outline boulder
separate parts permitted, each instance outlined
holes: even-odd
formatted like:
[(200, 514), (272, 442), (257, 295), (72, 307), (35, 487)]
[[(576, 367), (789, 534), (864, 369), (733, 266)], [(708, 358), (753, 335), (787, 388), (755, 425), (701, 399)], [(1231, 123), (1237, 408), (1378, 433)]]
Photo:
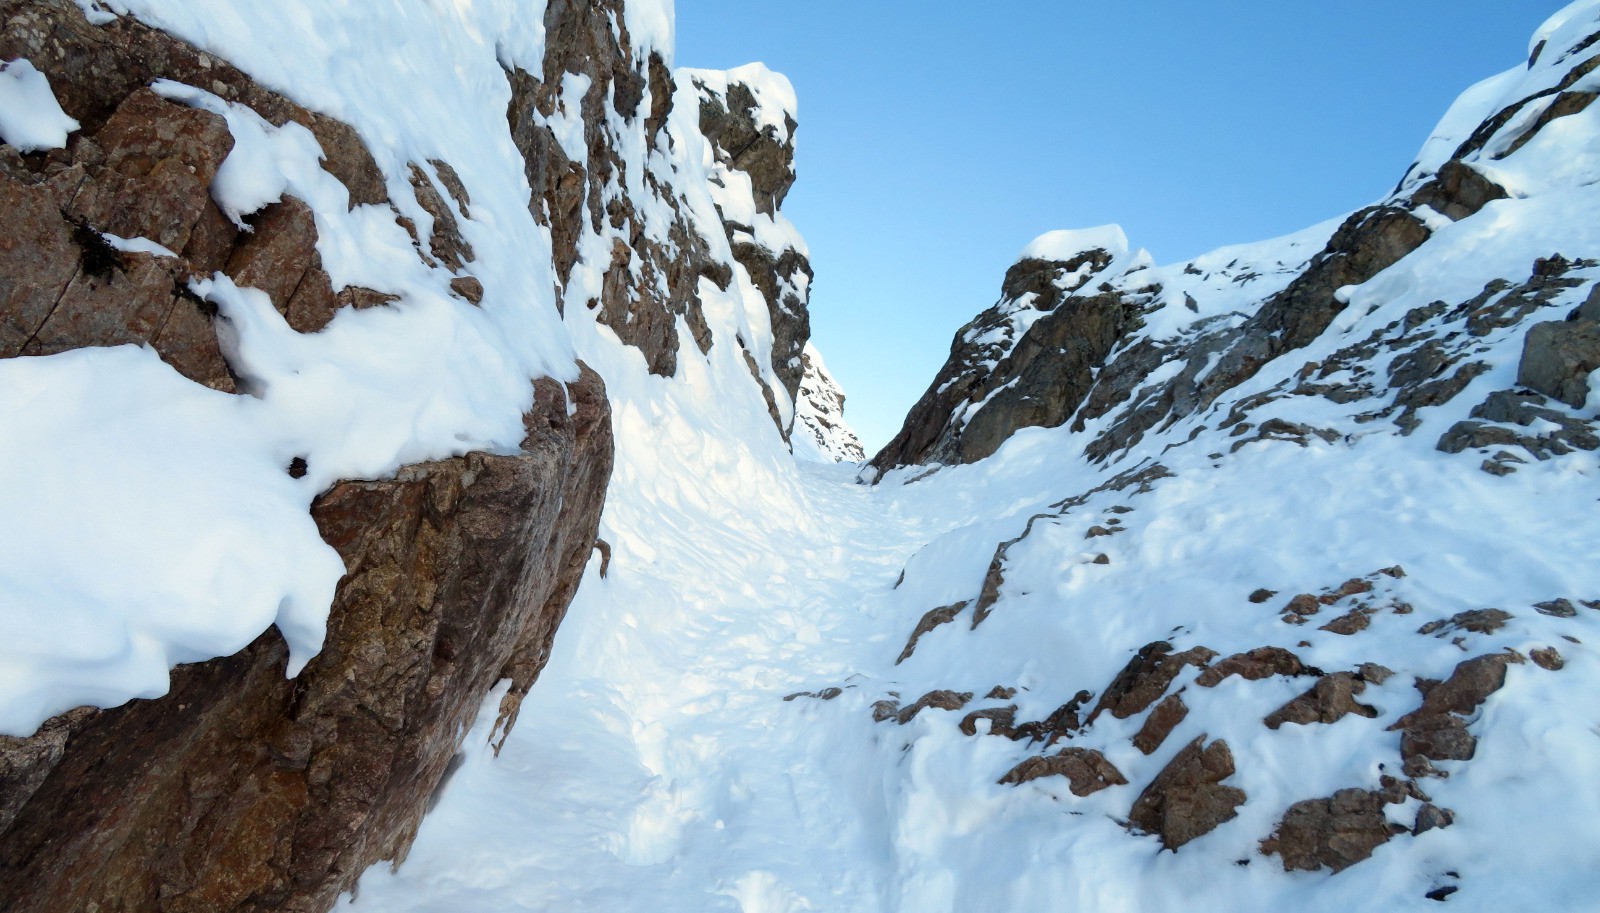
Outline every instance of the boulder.
[(1588, 320), (1542, 322), (1531, 327), (1526, 336), (1517, 375), (1518, 384), (1547, 395), (1574, 408), (1583, 408), (1589, 395), (1588, 375), (1600, 366), (1600, 322)]
[(1337, 873), (1372, 856), (1372, 851), (1406, 828), (1388, 823), (1384, 810), (1384, 799), (1380, 793), (1356, 789), (1342, 789), (1327, 798), (1311, 799), (1296, 803), (1287, 810), (1270, 838), (1261, 842), (1262, 853), (1279, 856), (1285, 871), (1316, 871), (1326, 867)]
[(1025, 759), (1005, 774), (998, 782), (1003, 785), (1018, 785), (1048, 776), (1062, 776), (1068, 778), (1070, 791), (1076, 796), (1085, 797), (1112, 786), (1124, 785), (1128, 782), (1118, 769), (1097, 750), (1072, 747), (1048, 757), (1036, 757)]
[(1247, 799), (1243, 790), (1220, 783), (1235, 773), (1233, 757), (1225, 741), (1218, 740), (1206, 745), (1202, 734), (1193, 740), (1172, 759), (1138, 797), (1128, 815), (1129, 824), (1138, 831), (1159, 836), (1163, 847), (1174, 851), (1192, 840), (1209, 833), (1221, 824), (1236, 817), (1238, 807)]

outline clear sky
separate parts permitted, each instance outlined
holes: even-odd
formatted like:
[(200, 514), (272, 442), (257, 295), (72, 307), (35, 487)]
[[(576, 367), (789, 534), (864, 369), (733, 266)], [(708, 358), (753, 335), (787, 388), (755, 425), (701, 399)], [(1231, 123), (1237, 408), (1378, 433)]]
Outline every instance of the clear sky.
[(954, 331), (995, 300), (1004, 271), (1027, 242), (1044, 231), (1117, 222), (1161, 264), (1182, 260), (1220, 246), (1275, 237), (1359, 207), (1389, 192), (1449, 103), (1469, 85), (1525, 60), (1529, 35), (1563, 4), (1557, 0), (1278, 0), (1086, 2), (1051, 0), (677, 0), (677, 65), (728, 68), (758, 59), (790, 77), (799, 95), (798, 180), (784, 207), (808, 241), (816, 275), (811, 302), (813, 338), (848, 395), (846, 415), (871, 453), (888, 440), (944, 361)]

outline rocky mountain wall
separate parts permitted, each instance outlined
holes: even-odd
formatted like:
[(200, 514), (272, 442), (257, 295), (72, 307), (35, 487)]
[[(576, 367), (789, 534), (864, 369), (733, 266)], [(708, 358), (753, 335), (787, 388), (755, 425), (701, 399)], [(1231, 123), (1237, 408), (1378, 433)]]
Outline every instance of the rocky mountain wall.
[[(10, 911), (324, 911), (373, 862), (402, 859), (489, 689), (507, 679), (499, 737), (513, 725), (593, 551), (613, 457), (609, 406), (602, 378), (584, 367), (575, 381), (536, 380), (517, 452), (478, 452), (403, 467), (389, 479), (339, 481), (317, 498), (311, 516), (345, 564), (321, 652), (292, 679), (288, 646), (274, 628), (234, 655), (176, 667), (166, 697), (60, 714), (29, 738), (0, 737), (0, 893)], [(417, 261), (440, 276), (463, 309), (484, 300), (487, 266), (463, 229), (474, 217), (469, 178), (444, 159), (413, 161), (389, 175), (357, 129), (267, 88), (229, 62), (126, 15), (112, 15), (66, 0), (0, 1), (0, 61), (25, 60), (45, 76), (62, 110), (79, 124), (61, 148), (32, 151), (0, 143), (0, 358), (48, 356), (89, 346), (146, 345), (190, 381), (233, 396), (259, 395), (262, 386), (239, 356), (233, 321), (205, 291), (214, 276), (265, 292), (281, 320), (300, 335), (322, 332), (341, 311), (395, 306), (400, 295), (335, 280), (321, 259), (321, 215), (293, 194), (237, 218), (216, 195), (218, 175), (236, 142), (223, 115), (176, 97), (159, 80), (196, 87), (275, 126), (302, 125), (321, 147), (322, 167), (344, 186), (351, 210), (378, 209), (409, 234)], [(744, 296), (751, 312), (734, 337), (778, 431), (788, 438), (804, 373), (810, 264), (778, 207), (793, 179), (793, 101), (775, 115), (761, 89), (779, 79), (760, 68), (732, 78), (702, 70), (685, 86), (658, 49), (633, 44), (622, 0), (552, 0), (543, 6), (543, 68), (502, 61), (511, 94), (505, 124), (532, 193), (526, 205), (547, 236), (558, 302), (570, 322), (583, 312), (641, 355), (652, 374), (674, 376), (685, 352), (709, 353), (715, 339), (701, 302), (707, 290)], [(719, 168), (718, 209), (698, 208), (680, 163), (700, 137), (667, 129), (675, 106), (690, 104)], [(308, 468), (299, 456), (283, 468), (298, 479)]]

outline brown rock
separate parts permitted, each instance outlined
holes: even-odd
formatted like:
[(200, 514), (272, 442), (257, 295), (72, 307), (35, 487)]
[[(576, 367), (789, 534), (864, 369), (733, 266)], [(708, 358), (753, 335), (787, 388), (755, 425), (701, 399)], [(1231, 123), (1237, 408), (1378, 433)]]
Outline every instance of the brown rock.
[(1025, 738), (1031, 741), (1043, 741), (1048, 745), (1052, 745), (1061, 738), (1068, 737), (1082, 729), (1084, 724), (1080, 720), (1081, 709), (1093, 696), (1088, 690), (1080, 690), (1067, 702), (1056, 709), (1042, 721), (1030, 721), (1017, 725), (1010, 737), (1019, 740)]
[(1085, 797), (1112, 786), (1126, 785), (1128, 781), (1098, 750), (1070, 747), (1053, 756), (1028, 758), (1006, 773), (998, 782), (1004, 785), (1017, 785), (1048, 776), (1063, 776), (1068, 778), (1070, 791), (1076, 796)]
[(1248, 598), (1251, 603), (1258, 604), (1265, 603), (1278, 593), (1276, 591), (1263, 588), (1259, 588), (1252, 592)]
[(930, 707), (942, 710), (953, 711), (962, 709), (974, 696), (972, 692), (958, 692), (940, 689), (928, 692), (916, 701), (897, 712), (896, 721), (901, 725), (907, 724), (922, 710)]
[(1424, 692), (1423, 706), (1403, 717), (1389, 728), (1392, 731), (1406, 728), (1416, 722), (1446, 713), (1471, 714), (1491, 694), (1504, 686), (1507, 665), (1522, 662), (1521, 658), (1508, 652), (1484, 655), (1460, 662), (1454, 669), (1451, 676), (1443, 682), (1429, 685)]
[(477, 278), (470, 276), (453, 278), (450, 283), (450, 287), (455, 294), (475, 305), (481, 304), (484, 294), (484, 289), (481, 283)]
[(1132, 739), (1134, 746), (1144, 754), (1149, 755), (1159, 748), (1177, 725), (1188, 715), (1188, 708), (1177, 692), (1168, 696), (1155, 706), (1138, 733)]
[(1339, 588), (1319, 596), (1318, 600), (1323, 606), (1332, 605), (1340, 600), (1349, 596), (1372, 592), (1373, 586), (1372, 581), (1361, 578), (1351, 578), (1345, 582)]
[(1275, 675), (1294, 676), (1314, 673), (1292, 652), (1278, 647), (1262, 647), (1246, 652), (1229, 656), (1201, 672), (1196, 679), (1197, 684), (1204, 687), (1215, 687), (1228, 677), (1236, 674), (1247, 680), (1256, 681)]
[(1434, 179), (1417, 190), (1411, 198), (1412, 205), (1427, 205), (1454, 222), (1474, 214), (1490, 202), (1508, 198), (1507, 191), (1467, 163), (1452, 159), (1441, 166)]
[(6, 0), (0, 3), (0, 59), (28, 58), (46, 75), (64, 110), (83, 124), (83, 134), (92, 134), (105, 124), (122, 101), (162, 77), (210, 89), (224, 99), (248, 105), (277, 127), (292, 121), (307, 127), (319, 141), (326, 157), (323, 165), (351, 190), (351, 205), (385, 202), (387, 197), (381, 172), (352, 127), (309, 111), (259, 85), (227, 62), (126, 16), (104, 25), (90, 25), (77, 5), (67, 0)]
[(1263, 853), (1279, 856), (1285, 871), (1316, 871), (1326, 866), (1336, 873), (1370, 857), (1373, 851), (1394, 836), (1396, 826), (1389, 824), (1383, 811), (1384, 801), (1379, 793), (1356, 789), (1343, 789), (1328, 798), (1307, 800), (1296, 803), (1287, 810), (1271, 837), (1261, 843)]
[(1015, 718), (1017, 709), (1015, 705), (1004, 707), (983, 709), (971, 712), (962, 719), (959, 725), (960, 731), (969, 736), (976, 736), (978, 732), (977, 724), (981, 719), (989, 722), (989, 734), (1011, 738), (1016, 738)]
[(290, 327), (301, 333), (316, 332), (327, 326), (341, 305), (340, 297), (334, 293), (330, 278), (322, 267), (320, 255), (313, 254), (310, 262), (288, 302), (285, 318)]
[(1130, 825), (1141, 832), (1158, 835), (1165, 849), (1176, 850), (1191, 840), (1204, 835), (1237, 815), (1236, 809), (1247, 799), (1243, 791), (1220, 783), (1235, 772), (1233, 758), (1225, 741), (1217, 740), (1206, 747), (1203, 734), (1181, 750), (1145, 789), (1134, 803), (1128, 815)]
[(1314, 594), (1302, 593), (1293, 597), (1285, 607), (1279, 613), (1288, 616), (1308, 616), (1316, 614), (1320, 611), (1322, 604)]
[(1513, 616), (1509, 613), (1499, 609), (1489, 608), (1486, 609), (1463, 611), (1446, 620), (1436, 620), (1425, 624), (1418, 629), (1418, 633), (1426, 635), (1431, 634), (1441, 638), (1453, 633), (1460, 632), (1490, 634), (1502, 628)]
[(1353, 673), (1341, 672), (1322, 676), (1310, 690), (1296, 697), (1266, 717), (1263, 721), (1268, 728), (1276, 730), (1286, 723), (1307, 724), (1318, 723), (1331, 724), (1351, 713), (1368, 718), (1374, 718), (1379, 714), (1376, 708), (1357, 702), (1354, 697), (1365, 690), (1366, 682)]
[(964, 600), (957, 603), (932, 609), (926, 613), (919, 622), (895, 662), (896, 666), (913, 655), (915, 648), (921, 637), (940, 625), (952, 622), (971, 601)]
[(1520, 656), (1507, 652), (1481, 656), (1464, 661), (1457, 665), (1448, 679), (1442, 682), (1417, 681), (1419, 689), (1423, 691), (1423, 705), (1402, 717), (1387, 729), (1402, 732), (1401, 752), (1407, 776), (1438, 775), (1430, 762), (1436, 760), (1470, 760), (1475, 752), (1476, 738), (1466, 731), (1464, 717), (1470, 714), (1504, 684), (1507, 664), (1524, 661)]
[(1430, 803), (1425, 803), (1419, 808), (1412, 831), (1414, 836), (1430, 830), (1441, 829), (1451, 826), (1454, 822), (1454, 815), (1451, 810), (1440, 808)]
[(1564, 668), (1565, 662), (1558, 650), (1554, 646), (1530, 650), (1530, 657), (1535, 664), (1549, 671), (1557, 671)]
[(1574, 408), (1582, 408), (1589, 394), (1587, 379), (1591, 372), (1600, 366), (1600, 322), (1581, 320), (1537, 323), (1527, 331), (1516, 383), (1550, 396)]
[(885, 699), (874, 702), (871, 709), (874, 722), (881, 723), (897, 718), (900, 708), (899, 700)]
[(1384, 666), (1374, 663), (1363, 663), (1358, 666), (1358, 674), (1361, 679), (1376, 685), (1381, 685), (1394, 675), (1393, 671)]
[[(470, 245), (462, 238), (455, 214), (425, 172), (415, 162), (409, 165), (410, 182), (418, 202), (434, 220), (428, 246), (431, 254), (453, 272), (459, 272), (475, 255)], [(452, 169), (450, 173), (454, 179), (454, 189), (463, 199), (466, 192)]]
[[(165, 100), (148, 89), (140, 89), (127, 96), (102, 129), (95, 134), (96, 159), (103, 152), (103, 160), (86, 162), (89, 176), (66, 207), (70, 214), (103, 231), (121, 236), (148, 238), (176, 252), (184, 249), (201, 218), (212, 208), (209, 184), (234, 142), (221, 116)], [(79, 145), (80, 158), (89, 147)]]
[(1569, 599), (1559, 598), (1535, 604), (1534, 608), (1540, 613), (1548, 616), (1568, 618), (1576, 617), (1577, 609)]
[(81, 269), (66, 288), (48, 317), (24, 346), (22, 355), (49, 355), (84, 346), (107, 346), (148, 341), (156, 335), (176, 303), (174, 262), (145, 254), (117, 255), (116, 265), (100, 276)]
[(1370, 617), (1374, 610), (1370, 608), (1358, 607), (1320, 627), (1319, 630), (1346, 636), (1352, 635), (1366, 629), (1370, 624)]
[(271, 204), (245, 219), (251, 230), (242, 234), (224, 269), (239, 287), (255, 288), (267, 293), (276, 309), (287, 316), (290, 302), (316, 253), (317, 233), (314, 215), (309, 206), (295, 198), (286, 196), (279, 202)]
[(1148, 708), (1162, 696), (1181, 670), (1191, 665), (1203, 668), (1217, 654), (1204, 647), (1195, 647), (1177, 654), (1171, 653), (1171, 644), (1159, 640), (1141, 648), (1103, 692), (1100, 700), (1086, 722), (1091, 723), (1105, 710), (1118, 719), (1125, 719)]
[(325, 538), (339, 551), (349, 569), (335, 599), (323, 652), (295, 679), (285, 679), (286, 648), (274, 629), (236, 655), (175, 669), (169, 695), (64, 720), (68, 734), (58, 754), (59, 729), (33, 737), (45, 741), (21, 777), (0, 783), (0, 807), (20, 809), (0, 834), (0, 893), (16, 913), (105, 910), (321, 912), (375, 861), (403, 858), (429, 799), (490, 687), (511, 677), (514, 695), (525, 692), (547, 655), (551, 637), (591, 550), (612, 456), (608, 408), (599, 378), (588, 370), (570, 389), (578, 411), (569, 417), (561, 384), (541, 380), (520, 455), (478, 454), (408, 467), (390, 481), (340, 483), (317, 501), (313, 513)]
[(79, 269), (80, 250), (72, 238), (72, 227), (62, 219), (55, 201), (48, 189), (0, 176), (0, 357), (18, 356), (47, 318)]

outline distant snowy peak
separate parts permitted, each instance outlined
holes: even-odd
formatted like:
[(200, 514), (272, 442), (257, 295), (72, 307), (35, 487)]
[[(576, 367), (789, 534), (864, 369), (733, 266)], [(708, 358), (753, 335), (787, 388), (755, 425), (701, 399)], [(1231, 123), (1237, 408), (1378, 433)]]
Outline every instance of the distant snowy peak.
[(858, 462), (866, 458), (859, 439), (844, 418), (845, 394), (831, 375), (816, 348), (808, 344), (801, 356), (805, 369), (796, 406), (795, 432), (791, 440), (797, 457), (819, 461)]

